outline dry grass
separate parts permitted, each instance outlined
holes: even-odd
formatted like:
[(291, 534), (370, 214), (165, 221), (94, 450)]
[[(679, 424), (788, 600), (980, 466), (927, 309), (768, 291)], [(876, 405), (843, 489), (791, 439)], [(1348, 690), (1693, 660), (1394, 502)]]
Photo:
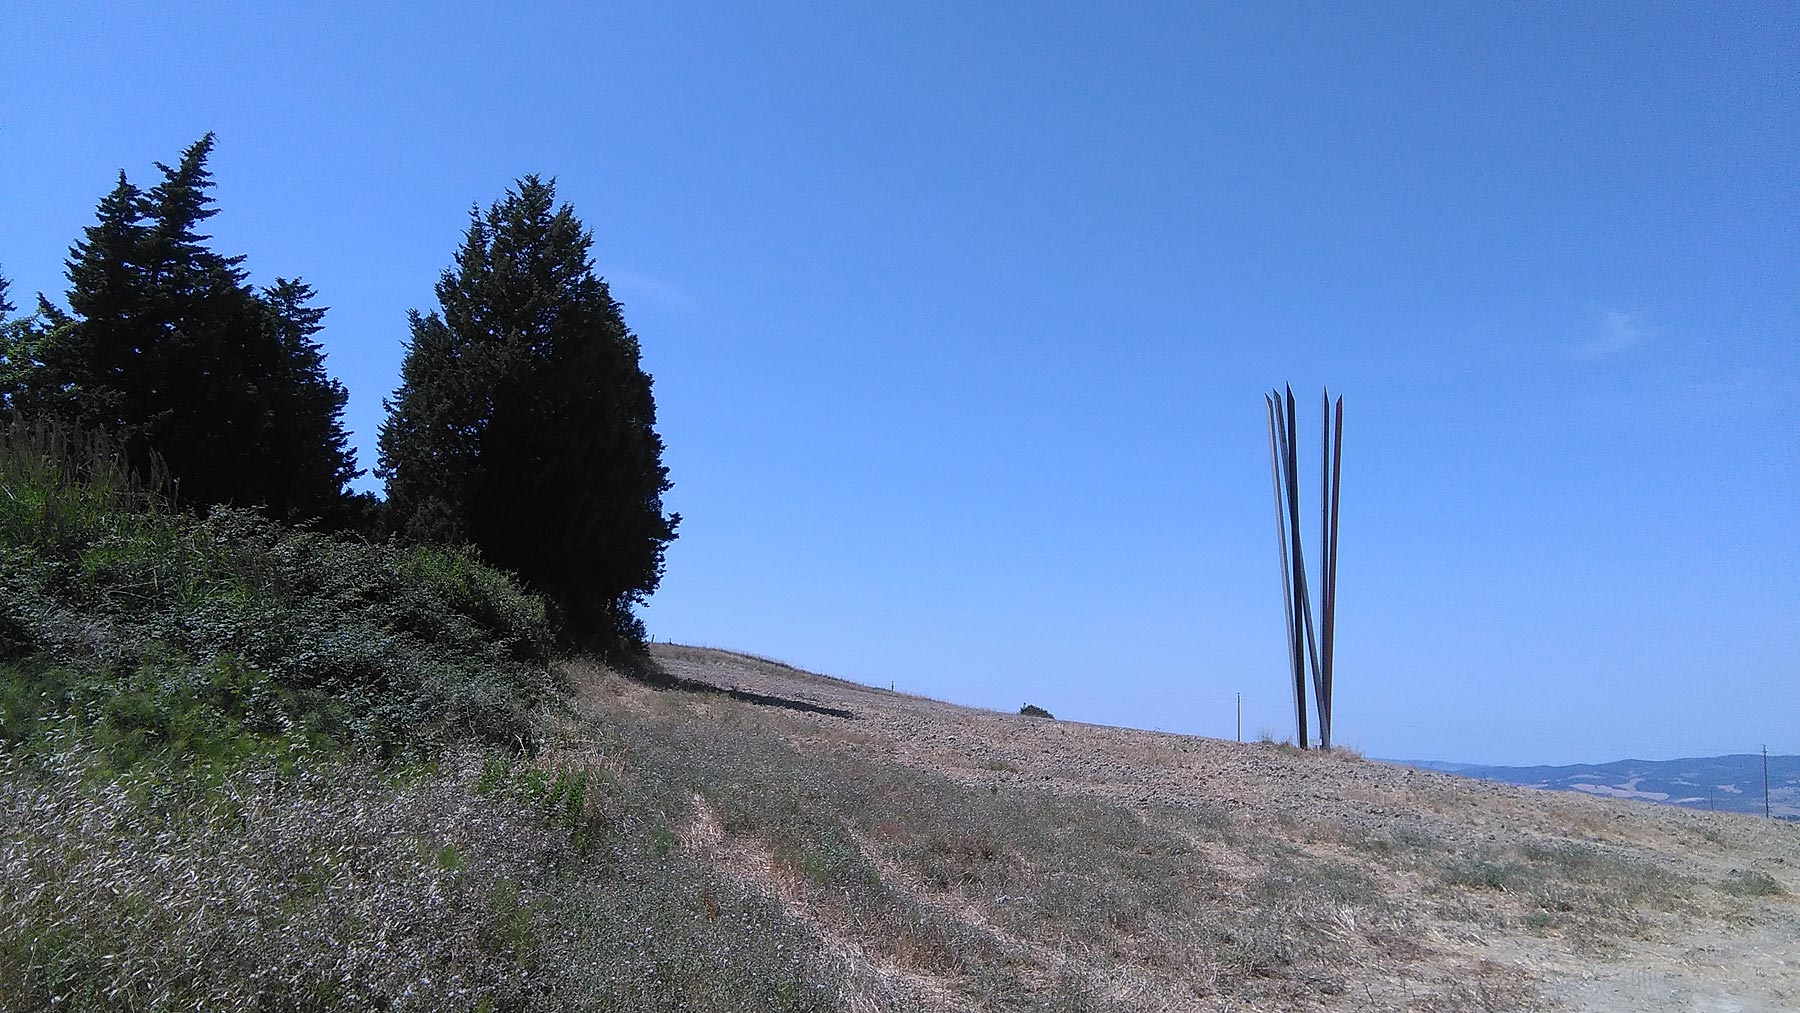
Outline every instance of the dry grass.
[(272, 1004), (309, 1008), (367, 1008), (389, 1002), (402, 1009), (531, 1007), (518, 967), (529, 967), (555, 944), (547, 919), (554, 881), (547, 871), (567, 857), (568, 839), (534, 821), (515, 820), (499, 800), (466, 790), (466, 771), (435, 774), (397, 785), (372, 768), (333, 766), (291, 779), (271, 769), (245, 771), (216, 787), (128, 780), (85, 788), (75, 768), (0, 781), (0, 1009), (169, 1008), (250, 1009)]
[[(535, 756), (464, 752), (420, 770), (303, 760), (300, 776), (253, 767), (220, 782), (93, 781), (72, 751), (64, 763), (0, 770), (0, 1010), (76, 1009), (854, 1010), (1523, 1010), (1544, 1007), (1559, 981), (1616, 963), (1684, 975), (1702, 937), (1722, 968), (1745, 967), (1734, 991), (1779, 1009), (1799, 984), (1790, 965), (1741, 959), (1734, 938), (1792, 938), (1795, 828), (1485, 785), (1272, 743), (1247, 745), (978, 712), (788, 669), (768, 659), (658, 646), (673, 676), (739, 693), (653, 689), (586, 662), (563, 665), (569, 700), (542, 712)], [(1607, 1004), (1606, 993), (1583, 1009), (1686, 1009)]]
[[(1374, 764), (1353, 751), (1305, 752), (1277, 742), (1244, 745), (979, 712), (701, 649), (658, 648), (663, 661), (684, 678), (795, 702), (797, 709), (611, 685), (588, 713), (640, 760), (690, 787), (684, 811), (717, 827), (706, 853), (768, 856), (732, 864), (742, 880), (798, 911), (844, 965), (850, 1007), (897, 1009), (893, 982), (909, 982), (920, 1008), (1067, 1009), (1522, 1009), (1534, 1007), (1541, 976), (1601, 959), (1625, 960), (1709, 926), (1791, 922), (1776, 878), (1728, 877), (1695, 861), (1692, 842), (1716, 836), (1715, 854), (1764, 853), (1782, 829), (1686, 824), (1689, 814), (1511, 789)], [(890, 992), (858, 992), (857, 982), (887, 982)]]
[(273, 766), (246, 769), (217, 784), (149, 776), (94, 783), (75, 754), (46, 769), (6, 769), (0, 779), (0, 1010), (473, 1010), (486, 1011), (575, 1010), (825, 1010), (837, 1008), (837, 972), (812, 936), (779, 905), (684, 854), (651, 800), (622, 787), (592, 753), (513, 762), (497, 754), (461, 753), (434, 767), (412, 770), (326, 761), (293, 776)]
[[(1377, 882), (1350, 862), (1322, 860), (1205, 804), (1192, 803), (1146, 812), (1110, 799), (1021, 782), (1018, 763), (983, 752), (966, 765), (986, 779), (961, 780), (859, 748), (866, 731), (834, 745), (813, 715), (614, 684), (597, 693), (592, 718), (642, 770), (671, 783), (671, 819), (688, 812), (687, 847), (783, 902), (844, 962), (852, 1007), (894, 1009), (900, 992), (930, 1007), (1014, 1009), (1215, 1009), (1245, 1002), (1297, 1007), (1348, 995), (1354, 982), (1344, 967), (1379, 968), (1418, 946), (1408, 940), (1420, 930), (1383, 897)], [(1179, 742), (1144, 750), (1135, 761), (1179, 769), (1188, 747)], [(1243, 877), (1213, 865), (1213, 851), (1249, 858)], [(1460, 982), (1418, 982), (1421, 996), (1459, 995)]]

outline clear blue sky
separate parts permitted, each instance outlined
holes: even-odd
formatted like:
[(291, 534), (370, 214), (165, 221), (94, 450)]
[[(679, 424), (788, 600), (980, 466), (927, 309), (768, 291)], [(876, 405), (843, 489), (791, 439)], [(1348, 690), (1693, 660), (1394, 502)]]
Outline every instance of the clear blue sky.
[(121, 167), (141, 180), (205, 131), (217, 131), (218, 246), (246, 254), (254, 279), (302, 275), (331, 307), (324, 336), (365, 464), (401, 354), (407, 308), (427, 308), (473, 202), (491, 202), (521, 173), (550, 173), (597, 235), (597, 261), (644, 343), (684, 524), (646, 621), (658, 637), (741, 648), (873, 683), (1004, 709), (1030, 700), (1069, 718), (1231, 736), (1233, 693), (1244, 693), (1245, 729), (1292, 734), (1260, 392), (1292, 380), (1313, 434), (1322, 382), (1347, 398), (1338, 662), (1338, 738), (1375, 755), (1499, 762), (1550, 762), (1800, 748), (1800, 10), (1790, 4), (1212, 5), (1041, 4), (425, 5), (410, 15), (360, 5), (10, 3), (0, 12), (0, 265), (21, 295), (62, 292), (61, 259)]

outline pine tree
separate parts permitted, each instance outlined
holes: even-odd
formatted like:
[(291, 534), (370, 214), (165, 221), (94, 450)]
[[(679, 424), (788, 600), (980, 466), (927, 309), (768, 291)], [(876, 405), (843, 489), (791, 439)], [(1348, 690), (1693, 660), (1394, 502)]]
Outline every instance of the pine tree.
[(284, 279), (260, 294), (248, 285), (242, 257), (220, 255), (199, 228), (216, 214), (206, 162), (215, 141), (210, 133), (187, 149), (176, 166), (155, 163), (163, 179), (147, 193), (121, 174), (67, 260), (69, 314), (40, 299), (39, 323), (11, 342), (13, 402), (23, 411), (114, 433), (137, 463), (159, 455), (175, 480), (178, 500), (198, 508), (222, 502), (261, 506), (277, 518), (338, 520), (344, 515), (345, 483), (358, 473), (340, 420), (346, 398), (342, 386), (326, 374), (316, 334), (323, 311), (310, 306), (311, 288)]
[(52, 370), (46, 361), (52, 342), (71, 319), (39, 294), (37, 313), (30, 317), (9, 319), (0, 325), (0, 411), (29, 418), (61, 418), (72, 415), (73, 392), (66, 385), (51, 380)]
[(387, 508), (391, 524), (406, 540), (447, 544), (470, 541), (467, 516), (479, 455), (479, 440), (490, 397), (482, 388), (493, 379), (471, 361), (482, 350), (459, 339), (436, 312), (426, 315), (409, 312), (410, 336), (401, 368), (401, 383), (393, 397), (383, 402), (388, 414), (380, 430), (377, 475), (385, 480)]
[(604, 649), (641, 642), (642, 628), (632, 612), (658, 585), (679, 516), (664, 514), (662, 496), (670, 488), (656, 425), (651, 378), (642, 370), (639, 345), (590, 260), (592, 238), (567, 204), (556, 207), (553, 183), (528, 175), (484, 214), (474, 209), (462, 246), (435, 288), (440, 311), (412, 315), (401, 386), (387, 403), (377, 474), (386, 479), (393, 522), (412, 538), (471, 541), (492, 564), (512, 570), (560, 605), (568, 638), (577, 645)]
[(10, 300), (10, 280), (0, 274), (0, 426), (4, 426), (15, 409), (14, 403), (26, 369), (32, 358), (28, 328), (29, 322), (11, 318), (17, 307)]
[(261, 292), (261, 302), (276, 342), (274, 361), (268, 375), (274, 382), (265, 384), (267, 406), (273, 429), (272, 447), (280, 451), (280, 471), (270, 476), (269, 501), (283, 503), (285, 516), (321, 518), (332, 524), (345, 523), (354, 507), (344, 502), (343, 490), (362, 473), (354, 467), (354, 455), (342, 419), (349, 392), (325, 371), (323, 349), (314, 336), (321, 330), (326, 309), (312, 305), (317, 292), (299, 279), (279, 279)]

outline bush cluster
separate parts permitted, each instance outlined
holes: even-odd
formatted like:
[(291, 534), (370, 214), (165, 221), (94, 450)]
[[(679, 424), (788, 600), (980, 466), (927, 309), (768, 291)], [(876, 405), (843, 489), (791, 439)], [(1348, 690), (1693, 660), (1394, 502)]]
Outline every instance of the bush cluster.
[(530, 707), (549, 685), (549, 632), (543, 604), (508, 577), (480, 564), (466, 550), (371, 544), (278, 525), (251, 511), (218, 507), (203, 519), (165, 509), (154, 494), (133, 483), (106, 442), (16, 423), (0, 432), (0, 745), (19, 747), (78, 732), (116, 770), (152, 757), (228, 767), (246, 755), (325, 743), (368, 747), (388, 756), (470, 738), (520, 749), (531, 742)]

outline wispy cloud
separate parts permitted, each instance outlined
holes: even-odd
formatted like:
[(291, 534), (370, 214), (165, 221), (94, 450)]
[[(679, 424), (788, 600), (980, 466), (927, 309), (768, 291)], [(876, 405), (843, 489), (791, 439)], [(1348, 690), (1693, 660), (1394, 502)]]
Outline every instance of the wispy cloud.
[(1638, 314), (1615, 310), (1605, 311), (1587, 340), (1570, 348), (1571, 354), (1583, 359), (1599, 359), (1611, 357), (1641, 344), (1650, 336), (1650, 332), (1642, 322)]
[(627, 271), (605, 272), (605, 278), (615, 297), (623, 303), (640, 302), (651, 302), (686, 311), (697, 309), (697, 303), (687, 291), (674, 283), (650, 276)]

